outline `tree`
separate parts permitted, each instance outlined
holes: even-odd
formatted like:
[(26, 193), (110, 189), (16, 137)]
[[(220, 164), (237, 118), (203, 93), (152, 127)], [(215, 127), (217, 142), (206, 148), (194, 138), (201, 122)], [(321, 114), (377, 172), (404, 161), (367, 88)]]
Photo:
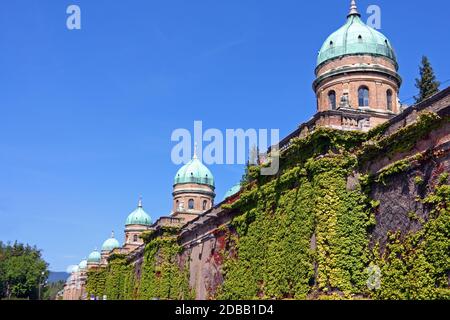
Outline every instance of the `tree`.
[(41, 251), (34, 247), (15, 242), (13, 245), (0, 243), (0, 298), (20, 298), (37, 299), (39, 288), (45, 281), (48, 277), (47, 264), (41, 257)]
[(59, 280), (61, 281), (54, 282), (49, 284), (45, 289), (43, 293), (43, 300), (55, 300), (59, 292), (64, 289), (65, 281)]
[(419, 90), (419, 95), (415, 97), (417, 103), (421, 102), (435, 94), (439, 91), (440, 82), (436, 80), (436, 75), (435, 77), (434, 71), (429, 60), (427, 56), (423, 56), (422, 59), (421, 66), (419, 66), (420, 74), (420, 79), (416, 79), (416, 86)]

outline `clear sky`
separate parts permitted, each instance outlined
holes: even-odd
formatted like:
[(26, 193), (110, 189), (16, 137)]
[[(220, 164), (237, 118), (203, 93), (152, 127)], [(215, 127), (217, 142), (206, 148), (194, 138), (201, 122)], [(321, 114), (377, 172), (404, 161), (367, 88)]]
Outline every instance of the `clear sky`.
[[(102, 243), (113, 229), (122, 243), (124, 221), (136, 205), (140, 193), (144, 198), (144, 207), (154, 220), (170, 212), (172, 182), (178, 167), (171, 163), (171, 132), (179, 127), (192, 130), (194, 120), (202, 120), (204, 128), (278, 128), (283, 137), (314, 114), (316, 105), (312, 87), (317, 53), (326, 37), (344, 23), (350, 0), (320, 0), (310, 1), (288, 0), (70, 0), (1, 0), (0, 21), (0, 240), (28, 242), (41, 248), (52, 270), (59, 271), (79, 261)], [(367, 7), (374, 3), (382, 8), (382, 31), (395, 46), (404, 83), (400, 99), (405, 100), (416, 94), (414, 83), (422, 53), (428, 55), (441, 82), (450, 78), (448, 55), (450, 51), (448, 15), (450, 4), (447, 0), (417, 1), (359, 0), (358, 5), (365, 21)], [(218, 203), (227, 189), (239, 181), (243, 171), (241, 166), (214, 165), (210, 167), (216, 179)], [(66, 27), (66, 8), (71, 4), (80, 5), (82, 12), (82, 31), (69, 31)]]

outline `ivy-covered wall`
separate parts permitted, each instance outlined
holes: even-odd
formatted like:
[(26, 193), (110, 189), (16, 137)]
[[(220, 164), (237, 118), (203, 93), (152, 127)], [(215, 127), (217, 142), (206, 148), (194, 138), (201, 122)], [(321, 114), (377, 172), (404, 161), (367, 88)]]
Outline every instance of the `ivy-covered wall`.
[[(449, 118), (430, 113), (422, 115), (417, 122), (389, 135), (384, 135), (387, 125), (381, 126), (366, 134), (325, 129), (319, 129), (304, 139), (294, 139), (288, 149), (281, 154), (279, 175), (272, 177), (259, 176), (260, 167), (250, 167), (243, 182), (243, 189), (237, 201), (230, 205), (223, 205), (223, 210), (230, 214), (229, 222), (215, 229), (213, 233), (220, 245), (208, 246), (207, 252), (181, 246), (179, 230), (169, 229), (144, 235), (146, 244), (139, 270), (123, 256), (112, 257), (107, 268), (89, 272), (87, 290), (96, 296), (107, 295), (109, 299), (195, 299), (192, 281), (208, 281), (209, 292), (196, 298), (236, 299), (421, 299), (450, 298), (449, 280), (450, 274), (450, 191), (449, 180), (450, 162), (448, 150), (434, 150), (435, 135), (448, 134)], [(190, 274), (195, 268), (203, 273)], [(211, 276), (202, 276), (211, 268)], [(193, 269), (188, 265), (194, 262), (197, 266)], [(212, 286), (210, 281), (221, 281)]]
[[(448, 151), (429, 149), (423, 153), (416, 153), (418, 143), (426, 141), (436, 129), (448, 134), (449, 119), (432, 114), (423, 114), (417, 122), (388, 136), (383, 136), (386, 125), (370, 132), (366, 135), (320, 129), (306, 139), (294, 141), (287, 153), (282, 155), (282, 171), (275, 180), (259, 177), (259, 168), (249, 168), (245, 189), (238, 202), (224, 208), (241, 212), (231, 223), (230, 243), (235, 249), (225, 254), (224, 283), (215, 297), (227, 299), (328, 299), (332, 298), (359, 299), (440, 299), (449, 297), (450, 255), (450, 200), (448, 174), (450, 163)], [(373, 173), (372, 169), (387, 158), (394, 159), (400, 155), (401, 159)], [(383, 205), (388, 201), (397, 202), (392, 208)], [(407, 217), (399, 220), (389, 218), (396, 215)], [(411, 202), (415, 204), (405, 207), (401, 205)], [(407, 189), (410, 184), (416, 184), (415, 188)], [(385, 233), (380, 237), (380, 229)], [(407, 199), (403, 204), (401, 197)]]
[(193, 299), (195, 295), (189, 287), (189, 274), (188, 263), (181, 263), (180, 256), (182, 248), (177, 242), (177, 234), (179, 230), (169, 228), (156, 238), (151, 234), (147, 235), (149, 239), (144, 252), (144, 259), (141, 271), (142, 274), (139, 289), (139, 299), (171, 299), (184, 300)]
[[(89, 271), (86, 288), (89, 296), (93, 295), (101, 298), (105, 295), (108, 300), (143, 300), (166, 299), (191, 299), (195, 296), (189, 286), (189, 275), (187, 266), (180, 264), (179, 255), (182, 249), (176, 240), (176, 235), (179, 229), (163, 229), (157, 236), (153, 232), (144, 233), (143, 238), (146, 243), (144, 251), (142, 264), (136, 266), (133, 261), (128, 261), (126, 255), (114, 255), (109, 258), (107, 267)], [(136, 276), (139, 272), (140, 277)]]

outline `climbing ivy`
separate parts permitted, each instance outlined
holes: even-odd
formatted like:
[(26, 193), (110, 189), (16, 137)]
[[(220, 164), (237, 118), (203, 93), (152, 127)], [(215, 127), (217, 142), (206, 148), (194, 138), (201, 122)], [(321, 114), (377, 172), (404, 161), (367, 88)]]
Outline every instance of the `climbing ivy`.
[[(226, 256), (223, 271), (225, 280), (217, 294), (218, 299), (273, 299), (308, 298), (329, 299), (352, 298), (387, 298), (414, 299), (424, 297), (447, 297), (449, 267), (448, 256), (448, 235), (441, 231), (450, 228), (447, 220), (431, 215), (429, 222), (421, 232), (432, 229), (436, 239), (423, 246), (428, 250), (428, 257), (419, 254), (418, 241), (399, 240), (396, 254), (401, 251), (411, 264), (417, 260), (415, 268), (404, 267), (405, 277), (395, 271), (399, 261), (390, 263), (387, 255), (377, 256), (369, 246), (370, 234), (376, 224), (375, 213), (381, 201), (369, 199), (370, 189), (376, 184), (386, 184), (387, 178), (409, 172), (415, 163), (427, 160), (421, 153), (397, 162), (374, 175), (354, 174), (361, 171), (362, 165), (382, 154), (389, 156), (396, 153), (410, 151), (417, 141), (448, 121), (433, 114), (422, 114), (416, 123), (387, 136), (382, 136), (387, 126), (365, 134), (320, 129), (304, 139), (294, 139), (288, 149), (281, 155), (280, 174), (274, 178), (260, 176), (258, 166), (248, 172), (249, 179), (237, 202), (225, 205), (224, 209), (240, 212), (231, 223), (235, 236), (230, 237), (230, 245), (234, 247)], [(368, 288), (368, 267), (375, 264), (380, 266), (387, 285), (375, 293)], [(389, 286), (398, 290), (408, 284), (411, 286), (409, 295), (389, 294)], [(439, 207), (435, 198), (431, 197), (425, 203)], [(352, 186), (349, 182), (352, 176), (361, 178)], [(390, 242), (384, 252), (395, 251)], [(417, 274), (427, 271), (425, 276), (417, 278)], [(422, 260), (434, 267), (421, 265)], [(433, 294), (422, 293), (428, 288)], [(414, 239), (420, 238), (422, 234), (416, 233)], [(442, 194), (439, 188), (435, 194)], [(364, 142), (370, 137), (372, 142)], [(430, 262), (432, 253), (434, 263)], [(440, 262), (439, 268), (433, 266)], [(397, 280), (392, 281), (390, 274)]]
[(343, 154), (307, 160), (304, 167), (298, 167), (287, 171), (277, 179), (244, 193), (231, 208), (243, 212), (231, 222), (238, 235), (236, 246), (237, 255), (228, 259), (224, 267), (225, 281), (217, 297), (225, 299), (272, 299), (307, 298), (313, 291), (332, 292), (337, 290), (346, 295), (359, 292), (366, 282), (364, 272), (367, 259), (367, 244), (366, 230), (369, 219), (367, 198), (360, 188), (350, 191), (346, 188), (347, 176), (356, 164), (355, 158)]
[(125, 269), (124, 272), (124, 294), (123, 299), (128, 300), (133, 300), (137, 299), (137, 295), (138, 283), (136, 280), (136, 271), (134, 265), (130, 264), (127, 264)]
[(194, 296), (189, 287), (189, 271), (187, 263), (180, 267), (179, 258), (182, 248), (177, 242), (176, 233), (180, 229), (166, 229), (163, 234), (153, 238), (149, 235), (146, 239), (147, 242), (144, 253), (144, 259), (142, 267), (142, 274), (139, 289), (139, 299), (149, 300), (154, 299), (192, 299)]
[(450, 299), (450, 290), (448, 280), (450, 272), (450, 185), (441, 183), (433, 193), (423, 200), (424, 204), (430, 205), (434, 208), (431, 212), (427, 222), (420, 231), (402, 236), (400, 232), (389, 233), (388, 243), (384, 250), (380, 250), (379, 244), (373, 249), (373, 260), (381, 269), (381, 284), (380, 289), (373, 292), (372, 297), (379, 299)]
[(450, 117), (445, 117), (443, 118), (436, 114), (431, 112), (420, 114), (416, 122), (404, 127), (389, 135), (383, 136), (382, 134), (386, 129), (382, 124), (381, 131), (377, 128), (368, 133), (367, 138), (369, 138), (357, 152), (361, 166), (372, 160), (373, 160), (380, 156), (392, 157), (393, 155), (411, 150), (418, 141), (424, 138), (432, 131), (450, 122)]
[(124, 255), (116, 255), (108, 258), (108, 266), (106, 279), (105, 284), (105, 294), (108, 300), (118, 300), (125, 299), (125, 277), (127, 269), (126, 258)]
[(341, 291), (346, 295), (354, 294), (360, 292), (365, 284), (364, 268), (367, 262), (366, 252), (368, 241), (366, 236), (370, 218), (367, 198), (359, 187), (353, 190), (347, 190), (347, 177), (350, 173), (350, 169), (356, 165), (355, 159), (342, 156), (328, 158), (323, 158), (319, 160), (311, 160), (308, 166), (313, 178), (315, 188), (314, 195), (314, 214), (316, 222), (317, 246), (317, 276), (318, 288), (322, 291), (327, 292), (336, 290)]
[[(430, 154), (418, 154), (393, 163), (374, 174), (367, 173), (366, 166), (381, 156), (389, 157), (412, 150), (418, 140), (426, 138), (431, 131), (448, 124), (449, 120), (432, 113), (425, 113), (413, 124), (387, 135), (388, 126), (384, 125), (367, 133), (347, 132), (321, 128), (304, 138), (293, 139), (289, 147), (281, 153), (279, 174), (275, 176), (260, 176), (260, 166), (251, 166), (247, 170), (238, 201), (223, 205), (223, 209), (234, 213), (229, 225), (216, 230), (225, 235), (226, 243), (219, 254), (224, 281), (211, 297), (222, 299), (343, 299), (362, 298), (385, 299), (450, 299), (449, 285), (450, 263), (450, 196), (449, 175), (444, 173), (439, 179), (436, 186), (427, 186), (428, 195), (421, 200), (427, 214), (426, 219), (416, 212), (408, 212), (408, 217), (423, 226), (419, 231), (407, 234), (394, 231), (389, 234), (386, 243), (371, 243), (372, 232), (377, 223), (376, 214), (383, 199), (370, 199), (371, 191), (377, 184), (387, 188), (387, 181), (396, 176), (406, 176), (417, 164), (429, 160)], [(164, 228), (142, 234), (145, 244), (140, 279), (136, 277), (135, 267), (123, 256), (110, 257), (107, 268), (89, 272), (87, 288), (89, 293), (97, 295), (107, 294), (108, 299), (193, 299), (195, 294), (189, 286), (189, 260), (177, 240), (178, 228)], [(367, 285), (369, 265), (380, 267), (381, 287), (373, 289)], [(421, 176), (413, 175), (414, 183), (421, 186), (424, 182)]]
[(102, 298), (105, 293), (105, 286), (107, 271), (104, 267), (99, 269), (95, 269), (88, 271), (87, 275), (87, 279), (86, 290), (88, 294), (88, 296), (92, 295), (97, 298)]

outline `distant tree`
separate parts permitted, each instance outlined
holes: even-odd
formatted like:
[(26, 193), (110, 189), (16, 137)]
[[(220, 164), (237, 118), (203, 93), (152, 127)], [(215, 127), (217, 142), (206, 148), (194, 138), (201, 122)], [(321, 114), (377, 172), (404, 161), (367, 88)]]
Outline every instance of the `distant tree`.
[(4, 285), (5, 274), (4, 261), (6, 260), (5, 255), (4, 246), (3, 242), (0, 241), (0, 300), (4, 295), (5, 290)]
[(13, 245), (0, 243), (0, 298), (5, 298), (38, 299), (39, 285), (43, 285), (48, 276), (47, 264), (42, 258), (41, 251), (34, 247), (15, 242)]
[(417, 103), (418, 103), (430, 97), (440, 91), (439, 90), (440, 82), (436, 80), (435, 74), (428, 57), (424, 56), (422, 58), (421, 66), (419, 66), (420, 74), (420, 79), (416, 79), (416, 86), (419, 90), (419, 95), (415, 97)]
[(61, 280), (59, 281), (48, 284), (48, 286), (46, 286), (43, 295), (43, 300), (55, 300), (59, 291), (63, 290), (65, 283), (66, 282)]
[(250, 151), (249, 156), (249, 161), (248, 161), (250, 165), (256, 166), (260, 165), (260, 156), (259, 147), (253, 145)]
[(249, 173), (250, 167), (250, 161), (248, 160), (245, 167), (244, 173), (241, 178), (240, 183), (241, 186), (243, 186), (249, 183), (250, 181)]

